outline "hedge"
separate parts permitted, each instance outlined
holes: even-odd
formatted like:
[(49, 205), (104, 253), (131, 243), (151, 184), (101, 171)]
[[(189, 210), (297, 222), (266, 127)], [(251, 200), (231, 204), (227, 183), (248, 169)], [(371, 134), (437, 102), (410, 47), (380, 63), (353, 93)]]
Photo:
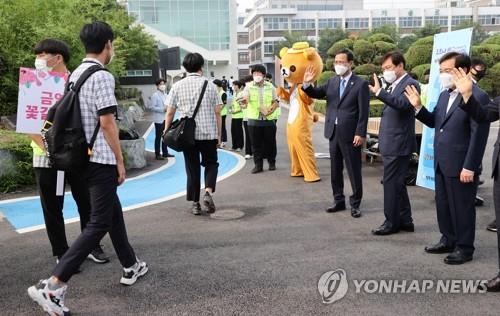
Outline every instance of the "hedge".
[(369, 41), (373, 43), (381, 41), (381, 42), (392, 43), (394, 44), (394, 40), (393, 39), (390, 35), (383, 33), (375, 33), (367, 38)]
[[(369, 116), (372, 117), (380, 117), (383, 109), (383, 104), (384, 103), (377, 99), (375, 99), (370, 101), (370, 112)], [(324, 115), (325, 115), (326, 111), (326, 100), (315, 100), (314, 107), (314, 111), (315, 111)]]
[(345, 39), (340, 41), (339, 41), (331, 46), (327, 53), (329, 56), (333, 56), (339, 51), (346, 48), (353, 50), (354, 41), (351, 39)]
[(19, 187), (28, 185), (32, 185), (36, 183), (32, 164), (32, 149), (30, 145), (31, 141), (27, 135), (15, 133), (16, 132), (0, 129), (0, 151), (6, 151), (15, 157), (15, 163), (14, 170), (5, 174), (0, 177), (0, 192), (4, 193), (13, 191)]

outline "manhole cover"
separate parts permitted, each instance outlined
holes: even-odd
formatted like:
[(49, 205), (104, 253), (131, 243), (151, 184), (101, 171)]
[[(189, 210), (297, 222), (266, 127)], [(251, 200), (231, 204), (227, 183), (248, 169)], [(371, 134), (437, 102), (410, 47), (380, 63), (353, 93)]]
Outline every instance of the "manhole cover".
[(236, 209), (225, 209), (223, 210), (218, 210), (214, 213), (209, 216), (213, 219), (222, 220), (233, 220), (238, 219), (244, 216), (246, 214), (241, 211)]

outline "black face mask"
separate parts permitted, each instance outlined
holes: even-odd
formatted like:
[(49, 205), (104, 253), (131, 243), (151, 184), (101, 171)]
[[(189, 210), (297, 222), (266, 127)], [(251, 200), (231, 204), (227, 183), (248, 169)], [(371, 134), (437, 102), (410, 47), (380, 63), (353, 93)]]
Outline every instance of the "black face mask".
[(485, 77), (486, 73), (486, 71), (485, 70), (477, 71), (476, 69), (476, 73), (475, 76), (477, 80), (478, 81)]

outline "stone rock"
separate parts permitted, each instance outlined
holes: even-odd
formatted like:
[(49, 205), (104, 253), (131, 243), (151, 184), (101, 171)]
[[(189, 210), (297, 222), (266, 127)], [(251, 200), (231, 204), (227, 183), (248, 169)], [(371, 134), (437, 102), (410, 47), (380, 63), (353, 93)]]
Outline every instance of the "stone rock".
[(134, 120), (134, 122), (141, 120), (144, 113), (144, 111), (140, 106), (136, 105), (128, 107), (130, 108), (127, 111), (131, 113)]
[(121, 147), (125, 159), (126, 165), (126, 169), (138, 169), (146, 167), (145, 148), (145, 140), (142, 138), (132, 140), (120, 140)]

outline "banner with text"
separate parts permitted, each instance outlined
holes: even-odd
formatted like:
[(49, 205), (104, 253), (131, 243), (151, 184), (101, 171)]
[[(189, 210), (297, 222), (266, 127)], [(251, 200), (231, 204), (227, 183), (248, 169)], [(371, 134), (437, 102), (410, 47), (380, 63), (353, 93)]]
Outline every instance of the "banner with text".
[(19, 88), (17, 116), (16, 132), (23, 133), (40, 134), (41, 127), (51, 106), (57, 102), (63, 95), (66, 82), (68, 79), (68, 74), (49, 71), (39, 71), (29, 68), (20, 68), (19, 81)]
[[(473, 28), (469, 28), (446, 33), (439, 33), (434, 36), (434, 41), (429, 82), (426, 108), (432, 112), (437, 103), (437, 101), (442, 90), (441, 84), (439, 78), (439, 59), (448, 52), (455, 51), (469, 54)], [(417, 176), (417, 185), (434, 190), (435, 186), (434, 181), (434, 128), (429, 128), (424, 125), (419, 160), (419, 164)]]

